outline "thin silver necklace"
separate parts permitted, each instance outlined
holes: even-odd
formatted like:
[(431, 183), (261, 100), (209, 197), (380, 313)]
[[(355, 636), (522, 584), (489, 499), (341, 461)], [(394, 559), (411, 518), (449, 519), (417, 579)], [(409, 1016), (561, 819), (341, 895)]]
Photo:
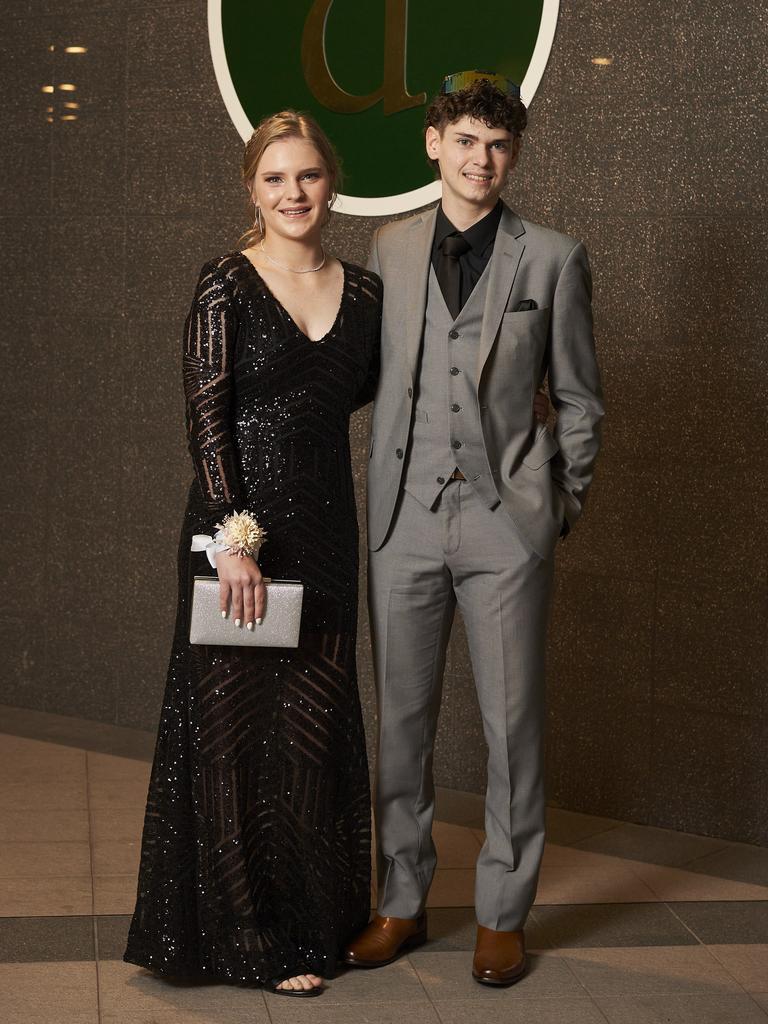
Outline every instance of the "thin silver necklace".
[(261, 250), (269, 262), (282, 269), (290, 272), (300, 274), (311, 273), (319, 271), (326, 264), (326, 253), (321, 249), (323, 253), (322, 259), (318, 266), (309, 268), (297, 269), (284, 264), (271, 256), (266, 251), (264, 247), (264, 239), (262, 238), (260, 244)]

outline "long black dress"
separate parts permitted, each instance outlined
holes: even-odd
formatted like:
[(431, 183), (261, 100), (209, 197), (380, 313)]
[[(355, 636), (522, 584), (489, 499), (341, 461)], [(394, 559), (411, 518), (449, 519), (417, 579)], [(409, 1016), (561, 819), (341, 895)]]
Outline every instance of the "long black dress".
[[(344, 289), (336, 321), (321, 342), (311, 342), (297, 327), (244, 254), (235, 251), (204, 265), (185, 327), (183, 361), (189, 442), (195, 469), (179, 546), (179, 589), (176, 628), (148, 796), (136, 904), (124, 959), (165, 974), (259, 985), (305, 972), (331, 976), (341, 947), (368, 920), (370, 897), (370, 800), (364, 735), (356, 678), (358, 535), (348, 436), (350, 412), (370, 399), (377, 375), (381, 298), (380, 278), (344, 262)], [(244, 509), (251, 511), (269, 535), (258, 560), (265, 577), (302, 580), (305, 590), (299, 649), (192, 646), (187, 639), (192, 575), (213, 574), (203, 553), (189, 554), (192, 534), (213, 532), (226, 513)]]

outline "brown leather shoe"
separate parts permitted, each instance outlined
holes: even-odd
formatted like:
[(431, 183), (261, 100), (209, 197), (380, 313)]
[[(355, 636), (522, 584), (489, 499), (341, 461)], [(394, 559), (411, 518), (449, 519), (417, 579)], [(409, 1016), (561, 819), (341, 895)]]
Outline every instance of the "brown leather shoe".
[(479, 983), (494, 986), (509, 986), (520, 980), (526, 970), (524, 931), (497, 931), (478, 925), (475, 953), (472, 972), (473, 976)]
[(404, 919), (393, 917), (383, 917), (377, 914), (367, 927), (347, 946), (342, 957), (342, 962), (351, 966), (367, 968), (374, 968), (390, 964), (400, 955), (407, 950), (423, 944), (427, 938), (426, 913), (415, 919)]

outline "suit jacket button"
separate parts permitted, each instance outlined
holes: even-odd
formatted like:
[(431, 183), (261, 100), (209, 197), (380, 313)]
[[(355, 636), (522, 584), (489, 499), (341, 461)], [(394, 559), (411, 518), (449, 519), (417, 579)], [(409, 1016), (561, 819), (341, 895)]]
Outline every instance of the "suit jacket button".
[(450, 373), (455, 376), (456, 375), (460, 372), (458, 368), (454, 366), (450, 368)]
[(445, 478), (441, 476), (436, 477), (436, 482), (441, 485), (445, 483)]
[(403, 457), (403, 451), (401, 448), (397, 448), (395, 454), (398, 459), (402, 459)]
[(455, 403), (454, 402), (451, 406), (451, 411), (456, 412), (460, 411), (461, 407), (459, 404)]
[(449, 331), (449, 335), (448, 335), (450, 339), (455, 340), (459, 338), (459, 332), (454, 329), (453, 329)]

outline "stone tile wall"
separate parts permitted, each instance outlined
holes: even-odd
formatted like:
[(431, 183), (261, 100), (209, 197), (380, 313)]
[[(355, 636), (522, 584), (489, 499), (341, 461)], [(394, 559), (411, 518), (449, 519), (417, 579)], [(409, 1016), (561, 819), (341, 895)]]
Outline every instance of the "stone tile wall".
[[(506, 197), (522, 214), (585, 240), (593, 262), (597, 337), (606, 390), (605, 446), (586, 516), (560, 550), (550, 646), (548, 791), (552, 802), (572, 809), (755, 842), (768, 842), (766, 675), (767, 578), (766, 511), (766, 177), (766, 14), (763, 2), (564, 0), (549, 66), (534, 102), (524, 154)], [(184, 444), (179, 367), (180, 330), (199, 267), (210, 255), (235, 247), (247, 213), (237, 176), (242, 147), (218, 93), (210, 62), (203, 0), (20, 0), (2, 12), (0, 195), (4, 387), (0, 481), (2, 486), (4, 585), (0, 590), (1, 702), (149, 729), (158, 715), (175, 605), (174, 548), (190, 470)], [(480, 792), (484, 785), (484, 751), (465, 642), (458, 622), (450, 651), (435, 768), (441, 785)], [(87, 39), (89, 58), (78, 66), (80, 121), (48, 125), (41, 86), (72, 68), (60, 46)], [(375, 221), (337, 217), (329, 233), (332, 250), (363, 263)], [(362, 501), (368, 419), (363, 412), (352, 425), (355, 474)], [(364, 615), (360, 651), (361, 686), (371, 731), (375, 709)], [(613, 55), (611, 67), (595, 67), (592, 56)]]

